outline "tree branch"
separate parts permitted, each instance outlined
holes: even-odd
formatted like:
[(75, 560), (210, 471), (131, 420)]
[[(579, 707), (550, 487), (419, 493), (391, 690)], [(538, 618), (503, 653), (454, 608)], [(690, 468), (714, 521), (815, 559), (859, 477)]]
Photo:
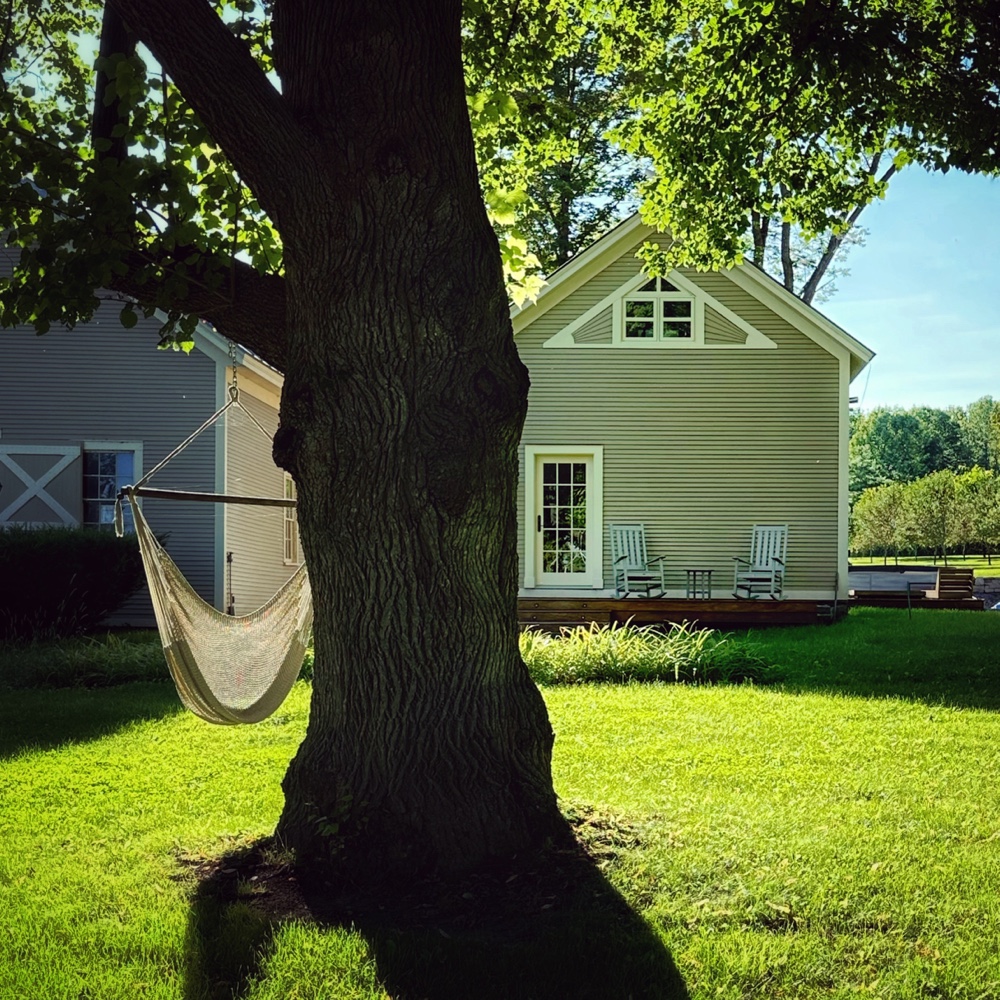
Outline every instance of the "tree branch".
[(781, 227), (781, 260), (783, 275), (783, 284), (790, 292), (795, 293), (794, 285), (795, 281), (794, 267), (791, 256), (791, 223), (783, 221)]
[(170, 75), (234, 167), (278, 226), (298, 172), (306, 170), (308, 137), (293, 118), (282, 98), (255, 61), (246, 45), (233, 35), (205, 0), (109, 0)]
[[(856, 223), (863, 211), (867, 206), (869, 202), (864, 202), (855, 207), (847, 220), (847, 226), (843, 233), (839, 234), (832, 233), (824, 252), (805, 285), (800, 296), (805, 303), (810, 304), (818, 291), (821, 280), (832, 263), (844, 239)], [(879, 180), (880, 185), (886, 183), (896, 171), (895, 165), (890, 165)], [(867, 173), (874, 175), (878, 169), (881, 153), (877, 153), (874, 158)]]
[[(274, 274), (261, 274), (248, 264), (238, 260), (201, 256), (197, 262), (187, 267), (183, 276), (188, 285), (188, 295), (172, 304), (182, 312), (195, 315), (209, 322), (223, 334), (247, 347), (278, 370), (284, 371), (287, 367), (286, 298), (284, 277)], [(139, 251), (132, 251), (127, 258), (128, 273), (109, 282), (110, 289), (127, 296), (141, 305), (156, 307), (162, 306), (158, 294), (161, 284), (158, 277), (141, 283), (135, 276), (148, 271), (151, 264), (162, 270), (172, 270), (175, 259), (182, 260), (200, 252), (191, 247), (176, 247), (171, 256), (155, 259)]]
[[(105, 139), (111, 144), (109, 149), (97, 153), (99, 159), (109, 158), (121, 162), (126, 158), (128, 143), (127, 136), (114, 136), (114, 128), (124, 120), (121, 110), (121, 102), (117, 95), (108, 100), (107, 96), (110, 80), (106, 65), (101, 63), (96, 76), (95, 95), (92, 124), (92, 141), (96, 147), (98, 140)], [(135, 43), (116, 8), (106, 4), (103, 13), (99, 51), (99, 59), (108, 60), (115, 55), (132, 56), (135, 51)]]

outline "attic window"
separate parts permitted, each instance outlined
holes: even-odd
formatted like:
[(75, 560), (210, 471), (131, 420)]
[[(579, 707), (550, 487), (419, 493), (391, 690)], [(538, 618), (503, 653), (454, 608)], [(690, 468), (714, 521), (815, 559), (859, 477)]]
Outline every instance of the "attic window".
[(692, 342), (696, 339), (695, 308), (695, 297), (664, 278), (653, 278), (622, 299), (622, 341), (671, 342), (683, 341)]

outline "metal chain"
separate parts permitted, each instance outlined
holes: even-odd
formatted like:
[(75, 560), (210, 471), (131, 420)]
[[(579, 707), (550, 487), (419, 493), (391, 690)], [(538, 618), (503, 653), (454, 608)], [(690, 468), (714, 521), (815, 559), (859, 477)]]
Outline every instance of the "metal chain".
[(236, 344), (231, 338), (228, 342), (230, 363), (232, 371), (232, 377), (229, 389), (229, 395), (231, 402), (239, 402), (239, 390), (237, 380), (237, 357)]

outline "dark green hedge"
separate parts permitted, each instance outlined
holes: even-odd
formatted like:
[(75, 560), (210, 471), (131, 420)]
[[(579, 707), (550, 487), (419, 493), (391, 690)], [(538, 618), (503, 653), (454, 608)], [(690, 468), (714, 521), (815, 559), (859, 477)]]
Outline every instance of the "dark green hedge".
[(145, 583), (136, 537), (117, 538), (112, 532), (93, 528), (54, 528), (0, 530), (0, 641), (25, 641), (63, 637), (89, 632), (120, 606)]

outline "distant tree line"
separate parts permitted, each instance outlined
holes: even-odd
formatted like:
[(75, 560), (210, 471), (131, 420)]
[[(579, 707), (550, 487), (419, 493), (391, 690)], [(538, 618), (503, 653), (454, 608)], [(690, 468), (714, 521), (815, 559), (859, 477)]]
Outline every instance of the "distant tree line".
[(850, 549), (854, 554), (881, 555), (886, 563), (891, 556), (897, 563), (900, 556), (930, 555), (935, 562), (940, 558), (947, 564), (948, 554), (983, 553), (989, 563), (1000, 546), (1000, 474), (976, 466), (963, 473), (941, 470), (907, 483), (895, 482), (866, 489), (854, 504), (851, 515)]
[(892, 483), (908, 483), (943, 470), (960, 473), (976, 467), (986, 470), (1000, 471), (1000, 403), (985, 395), (966, 407), (935, 408), (931, 407), (881, 408), (854, 414), (851, 421), (849, 480), (852, 504), (868, 489)]
[(982, 552), (989, 560), (1000, 547), (1000, 404), (987, 395), (964, 408), (881, 408), (853, 415), (850, 440), (851, 552), (897, 558), (924, 553), (946, 561), (949, 553)]

